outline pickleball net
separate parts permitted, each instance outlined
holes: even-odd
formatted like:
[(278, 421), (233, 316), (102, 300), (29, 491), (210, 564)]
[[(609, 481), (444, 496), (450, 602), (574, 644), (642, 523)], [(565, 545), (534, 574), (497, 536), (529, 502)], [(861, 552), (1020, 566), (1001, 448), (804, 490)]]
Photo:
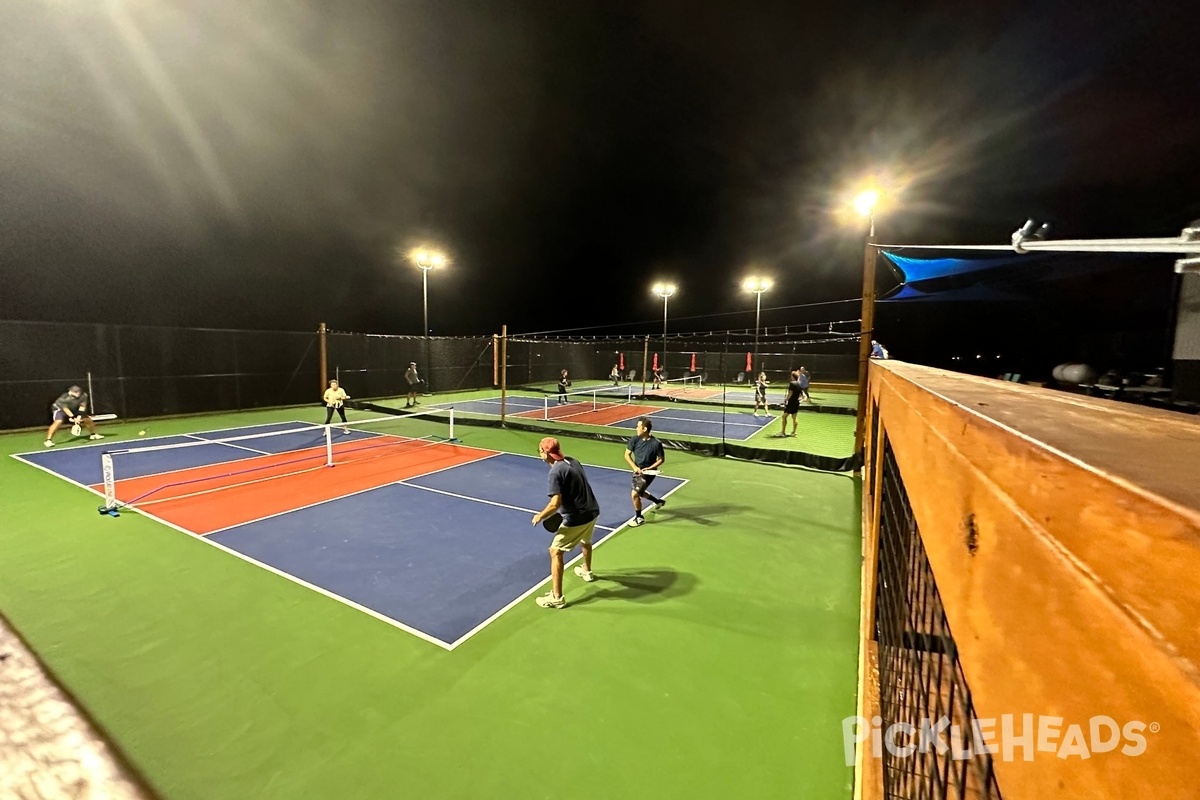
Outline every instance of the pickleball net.
[(562, 395), (547, 395), (544, 400), (543, 420), (566, 419), (617, 406), (631, 404), (635, 398), (634, 384), (630, 383), (623, 385), (610, 385), (570, 391)]
[(415, 453), (429, 447), (458, 441), (455, 436), (454, 409), (432, 409), (425, 411), (357, 420), (341, 425), (299, 425), (278, 430), (225, 437), (203, 434), (172, 437), (183, 441), (105, 451), (101, 456), (105, 503), (99, 510), (104, 514), (121, 508), (142, 507), (164, 502), (202, 496), (234, 488), (276, 480), (334, 466)]
[(661, 381), (658, 388), (651, 387), (649, 391), (659, 394), (670, 396), (675, 394), (686, 395), (691, 391), (703, 388), (702, 375), (696, 374), (672, 379), (668, 379)]

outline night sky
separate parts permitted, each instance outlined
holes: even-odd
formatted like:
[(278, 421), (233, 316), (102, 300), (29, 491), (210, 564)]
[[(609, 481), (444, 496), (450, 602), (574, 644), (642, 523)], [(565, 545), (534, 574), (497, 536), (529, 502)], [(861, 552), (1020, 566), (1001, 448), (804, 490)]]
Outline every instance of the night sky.
[(801, 310), (781, 308), (860, 296), (863, 222), (838, 215), (856, 181), (874, 173), (901, 194), (877, 222), (881, 241), (1001, 244), (1028, 216), (1052, 223), (1054, 237), (1172, 236), (1200, 214), (1200, 72), (1195, 63), (1196, 17), (1182, 2), (897, 3), (500, 1), (366, 2), (211, 0), (0, 0), (0, 318), (310, 330), (323, 320), (336, 329), (418, 334), (422, 326), (421, 273), (396, 255), (420, 243), (443, 247), (454, 263), (430, 275), (430, 317), (434, 335), (572, 329), (587, 333), (660, 330), (662, 303), (649, 290), (655, 279), (672, 278), (681, 288), (669, 306), (672, 330), (714, 330), (753, 324), (753, 298), (738, 287), (751, 270), (774, 276), (776, 288), (764, 298), (764, 324), (858, 317), (854, 304)]

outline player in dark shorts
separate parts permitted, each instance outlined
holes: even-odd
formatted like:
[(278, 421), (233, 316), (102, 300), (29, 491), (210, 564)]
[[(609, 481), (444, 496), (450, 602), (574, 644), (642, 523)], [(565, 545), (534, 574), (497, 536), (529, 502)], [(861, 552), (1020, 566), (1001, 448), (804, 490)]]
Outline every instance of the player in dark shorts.
[(760, 406), (768, 416), (770, 416), (769, 407), (767, 400), (767, 387), (769, 383), (765, 372), (760, 372), (755, 383), (755, 401), (754, 416), (758, 416)]
[(48, 448), (54, 446), (53, 437), (56, 431), (66, 422), (84, 425), (89, 432), (89, 439), (96, 440), (104, 438), (96, 429), (89, 407), (89, 399), (79, 386), (72, 386), (52, 404), (52, 422), (47, 432), (44, 446)]
[(635, 514), (632, 522), (633, 526), (641, 526), (645, 521), (642, 512), (642, 498), (648, 499), (658, 508), (665, 506), (665, 500), (651, 495), (646, 491), (656, 476), (643, 474), (643, 470), (657, 470), (665, 460), (665, 453), (662, 443), (651, 435), (652, 423), (648, 417), (641, 417), (637, 423), (637, 434), (628, 441), (625, 457), (626, 461), (633, 469), (631, 497)]
[(790, 374), (790, 380), (784, 405), (784, 409), (781, 419), (782, 426), (779, 437), (789, 436), (787, 429), (787, 423), (790, 416), (792, 422), (792, 432), (790, 436), (797, 436), (797, 418), (800, 402), (803, 392), (800, 382), (800, 370), (793, 370)]
[(568, 388), (572, 385), (569, 379), (567, 369), (561, 369), (560, 378), (558, 382), (558, 404), (564, 404), (568, 402), (567, 393)]
[(407, 402), (405, 408), (410, 408), (420, 403), (416, 398), (421, 386), (421, 380), (418, 373), (416, 362), (410, 362), (409, 366), (405, 373), (405, 379), (408, 385), (408, 391)]

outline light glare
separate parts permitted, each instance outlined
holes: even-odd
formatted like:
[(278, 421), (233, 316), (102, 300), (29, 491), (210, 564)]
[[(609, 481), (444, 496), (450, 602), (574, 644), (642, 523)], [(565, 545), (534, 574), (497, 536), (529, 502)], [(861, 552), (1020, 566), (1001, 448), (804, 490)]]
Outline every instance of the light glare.
[(853, 202), (856, 209), (861, 216), (868, 217), (872, 215), (877, 204), (880, 198), (879, 192), (875, 190), (867, 190), (860, 193), (855, 197)]
[(757, 276), (752, 276), (745, 279), (743, 283), (743, 287), (746, 291), (758, 294), (768, 291), (773, 285), (771, 279)]
[(437, 267), (444, 267), (447, 263), (447, 259), (444, 253), (438, 251), (425, 248), (417, 248), (410, 253), (410, 260), (421, 269), (427, 271)]

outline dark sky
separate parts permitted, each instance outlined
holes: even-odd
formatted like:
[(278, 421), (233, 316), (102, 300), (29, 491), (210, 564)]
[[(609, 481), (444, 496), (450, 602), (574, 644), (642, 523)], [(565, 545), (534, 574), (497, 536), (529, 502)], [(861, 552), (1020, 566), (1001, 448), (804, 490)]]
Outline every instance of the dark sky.
[(752, 325), (753, 301), (738, 285), (753, 268), (775, 277), (777, 287), (764, 298), (764, 324), (858, 316), (853, 305), (798, 312), (769, 309), (859, 296), (863, 226), (844, 227), (834, 212), (856, 178), (877, 170), (904, 192), (877, 224), (883, 241), (1002, 243), (1029, 216), (1052, 222), (1055, 237), (1171, 236), (1200, 214), (1200, 71), (1195, 64), (1196, 17), (1180, 2), (878, 3), (529, 0), (416, 2), (183, 0), (0, 0), (0, 317), (304, 330), (324, 320), (337, 329), (413, 334), (421, 332), (421, 274), (395, 254), (424, 241), (444, 247), (454, 264), (430, 275), (430, 317), (435, 335), (578, 328), (644, 321), (653, 332), (663, 308), (649, 287), (658, 278), (673, 278), (681, 288), (669, 307), (673, 331)]

